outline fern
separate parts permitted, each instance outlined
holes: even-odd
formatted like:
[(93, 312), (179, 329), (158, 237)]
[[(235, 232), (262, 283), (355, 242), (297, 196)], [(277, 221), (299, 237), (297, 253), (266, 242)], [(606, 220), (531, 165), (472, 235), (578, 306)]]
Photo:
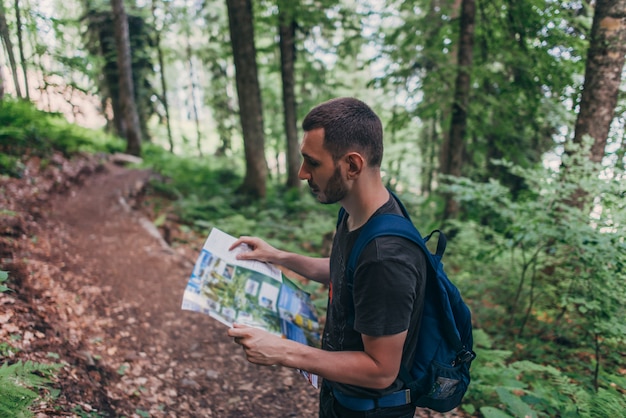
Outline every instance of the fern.
[[(542, 365), (528, 361), (520, 361), (509, 364), (508, 368), (518, 374), (518, 379), (525, 386), (499, 386), (495, 387), (503, 411), (507, 411), (514, 416), (534, 417), (541, 416), (549, 416), (603, 418), (621, 416), (626, 408), (626, 397), (615, 390), (601, 388), (596, 392), (587, 392), (575, 381), (554, 367)], [(499, 409), (482, 407), (481, 411), (485, 417), (493, 418), (507, 416), (500, 414)]]
[(614, 417), (621, 416), (626, 410), (626, 400), (623, 395), (613, 390), (600, 389), (595, 396), (590, 398), (589, 417)]
[(46, 365), (28, 361), (24, 363), (20, 361), (11, 365), (5, 363), (0, 366), (0, 416), (10, 418), (32, 417), (32, 414), (29, 409), (36, 400), (40, 397), (39, 390), (46, 388), (54, 371), (58, 370), (63, 365), (57, 364)]

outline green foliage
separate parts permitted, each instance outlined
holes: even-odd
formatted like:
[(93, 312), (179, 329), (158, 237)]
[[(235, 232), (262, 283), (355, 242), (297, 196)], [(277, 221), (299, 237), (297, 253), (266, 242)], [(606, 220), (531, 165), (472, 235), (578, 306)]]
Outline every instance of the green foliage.
[(34, 415), (28, 410), (41, 395), (39, 391), (46, 390), (47, 386), (51, 381), (50, 378), (56, 370), (60, 369), (63, 365), (57, 364), (45, 365), (28, 361), (24, 363), (20, 361), (11, 365), (5, 363), (0, 366), (0, 416), (9, 418), (16, 417), (29, 417)]
[(12, 290), (4, 284), (4, 283), (8, 281), (8, 272), (0, 270), (0, 293), (2, 293)]
[(555, 416), (568, 417), (607, 417), (620, 416), (626, 406), (626, 396), (613, 389), (600, 389), (597, 393), (585, 391), (579, 384), (554, 367), (541, 365), (528, 361), (521, 361), (510, 364), (505, 370), (515, 374), (516, 382), (512, 387), (504, 384), (496, 385), (491, 388), (482, 387), (483, 390), (491, 389), (498, 395), (497, 408), (493, 406), (484, 406), (479, 409), (485, 417), (504, 417), (508, 416), (519, 417)]
[(75, 406), (72, 410), (71, 412), (77, 416), (83, 418), (92, 418), (107, 417), (108, 415), (109, 414), (99, 412), (97, 411), (91, 411), (87, 412), (80, 406)]
[[(587, 146), (569, 148), (569, 154), (563, 158), (565, 170), (524, 169), (504, 161), (497, 162), (524, 180), (529, 187), (526, 193), (516, 196), (497, 181), (479, 183), (457, 178), (449, 188), (461, 202), (471, 208), (472, 219), (456, 223), (458, 233), (450, 245), (449, 264), (463, 267), (455, 277), (482, 329), (495, 337), (487, 345), (481, 330), (476, 331), (481, 346), (500, 348), (511, 354), (504, 363), (493, 352), (480, 352), (473, 371), (475, 379), (470, 388), (471, 397), (485, 416), (500, 416), (491, 408), (499, 405), (514, 416), (528, 416), (527, 406), (541, 416), (612, 416), (609, 411), (622, 405), (626, 398), (611, 387), (625, 383), (616, 371), (622, 369), (623, 358), (615, 354), (626, 340), (626, 328), (623, 323), (626, 301), (626, 244), (626, 223), (624, 171), (618, 168), (607, 169), (589, 162)], [(601, 393), (606, 399), (605, 408), (589, 407)], [(583, 196), (581, 207), (573, 204), (572, 196)]]
[(78, 152), (110, 152), (124, 150), (122, 141), (98, 131), (80, 127), (69, 123), (60, 115), (48, 113), (38, 110), (30, 103), (23, 101), (4, 99), (0, 104), (0, 174), (19, 175), (22, 168), (21, 159), (26, 154), (47, 158), (55, 151), (59, 151), (68, 156)]
[[(555, 133), (564, 127), (573, 125), (575, 114), (567, 103), (578, 100), (584, 68), (591, 8), (579, 2), (550, 2), (531, 0), (516, 2), (496, 0), (476, 5), (472, 51), (472, 65), (468, 69), (471, 82), (467, 110), (468, 117), (464, 148), (463, 175), (475, 179), (485, 179), (493, 175), (517, 191), (525, 188), (518, 178), (500, 166), (491, 164), (492, 158), (505, 158), (522, 167), (529, 167), (541, 160), (542, 154), (553, 147)], [(421, 154), (414, 158), (422, 164), (422, 181), (435, 185), (432, 174), (436, 174), (436, 162), (432, 156), (439, 154), (450, 126), (451, 108), (455, 92), (455, 78), (460, 70), (456, 65), (459, 48), (459, 3), (449, 2), (433, 7), (431, 1), (386, 1), (387, 7), (376, 14), (382, 25), (371, 33), (370, 42), (380, 46), (380, 53), (371, 59), (381, 70), (375, 73), (374, 85), (384, 92), (378, 95), (387, 98), (386, 110), (397, 103), (401, 109), (393, 114), (387, 126), (391, 132), (409, 130), (403, 137), (405, 142), (414, 137), (416, 128), (422, 130), (416, 150)]]
[(20, 351), (19, 349), (14, 347), (8, 343), (7, 342), (4, 342), (0, 343), (0, 357), (5, 357), (5, 358), (14, 356), (16, 354)]
[[(474, 410), (474, 405), (479, 405), (479, 410), (484, 417), (527, 417), (550, 416), (575, 417), (606, 417), (619, 416), (618, 411), (626, 404), (626, 396), (611, 388), (601, 389), (596, 393), (585, 389), (583, 385), (552, 365), (543, 365), (528, 360), (510, 361), (514, 352), (489, 348), (495, 343), (482, 329), (476, 329), (475, 334), (477, 358), (472, 365), (472, 382), (463, 409)], [(558, 365), (558, 357), (551, 358), (555, 365)]]
[(135, 411), (140, 417), (145, 418), (150, 418), (151, 414), (147, 411), (142, 410), (140, 409), (136, 409)]

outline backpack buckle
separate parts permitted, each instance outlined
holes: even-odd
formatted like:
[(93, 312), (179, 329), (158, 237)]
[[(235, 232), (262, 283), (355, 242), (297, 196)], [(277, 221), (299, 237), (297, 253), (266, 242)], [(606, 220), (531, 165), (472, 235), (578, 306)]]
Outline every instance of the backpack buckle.
[(456, 354), (458, 355), (457, 356), (455, 360), (454, 365), (457, 365), (463, 363), (469, 363), (475, 359), (476, 358), (476, 354), (472, 351), (466, 350), (465, 349)]

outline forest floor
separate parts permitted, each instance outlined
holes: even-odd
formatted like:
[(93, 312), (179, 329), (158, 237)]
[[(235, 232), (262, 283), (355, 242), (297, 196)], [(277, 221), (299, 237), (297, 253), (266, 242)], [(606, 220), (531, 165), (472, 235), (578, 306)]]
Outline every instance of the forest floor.
[[(316, 417), (318, 391), (293, 369), (258, 367), (247, 362), (241, 349), (227, 337), (225, 326), (205, 315), (180, 309), (184, 289), (205, 237), (182, 230), (171, 217), (158, 228), (151, 222), (169, 202), (145, 194), (151, 173), (127, 168), (112, 161), (111, 156), (81, 156), (68, 160), (56, 154), (44, 169), (37, 158), (29, 159), (21, 179), (0, 177), (0, 270), (8, 271), (10, 292), (0, 293), (0, 342), (9, 341), (14, 350), (0, 350), (0, 362), (32, 361), (63, 364), (51, 386), (60, 391), (56, 398), (40, 402), (35, 409), (35, 416), (120, 417)], [(417, 417), (444, 416), (419, 410)], [(445, 416), (462, 416), (458, 412)]]

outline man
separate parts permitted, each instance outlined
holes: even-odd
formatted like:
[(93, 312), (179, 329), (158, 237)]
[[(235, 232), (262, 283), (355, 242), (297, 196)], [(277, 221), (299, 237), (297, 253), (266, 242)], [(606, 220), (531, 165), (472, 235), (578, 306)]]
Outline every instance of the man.
[(381, 213), (401, 213), (400, 207), (382, 183), (380, 168), (383, 151), (381, 119), (364, 103), (354, 98), (337, 98), (321, 104), (311, 110), (302, 123), (304, 134), (301, 146), (303, 161), (298, 177), (307, 181), (311, 191), (322, 204), (340, 203), (347, 212), (337, 227), (330, 258), (314, 258), (282, 251), (255, 237), (241, 237), (232, 245), (246, 244), (253, 250), (239, 255), (240, 259), (254, 259), (281, 265), (315, 281), (329, 285), (329, 298), (326, 322), (320, 349), (280, 338), (258, 329), (236, 324), (227, 332), (243, 348), (249, 361), (261, 365), (279, 365), (315, 373), (324, 380), (320, 393), (320, 417), (413, 417), (415, 410), (407, 401), (402, 382), (397, 376), (402, 363), (408, 368), (412, 362), (422, 313), (426, 275), (425, 256), (416, 244), (399, 237), (379, 237), (366, 246), (357, 262), (352, 290), (346, 285), (344, 275), (350, 251), (362, 227), (373, 215)]

